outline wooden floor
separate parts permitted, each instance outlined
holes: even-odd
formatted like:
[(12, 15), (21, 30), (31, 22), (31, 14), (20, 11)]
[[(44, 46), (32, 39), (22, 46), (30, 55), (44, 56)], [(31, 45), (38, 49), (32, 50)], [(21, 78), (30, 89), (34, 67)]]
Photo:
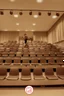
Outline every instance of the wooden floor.
[(0, 88), (0, 96), (64, 96), (64, 87), (57, 87), (59, 88), (53, 87), (49, 87), (51, 88), (47, 87), (46, 88), (44, 87), (45, 88), (41, 87), (36, 88), (38, 87), (35, 88), (34, 86), (34, 90), (32, 94), (30, 95), (26, 94), (24, 89), (26, 88)]

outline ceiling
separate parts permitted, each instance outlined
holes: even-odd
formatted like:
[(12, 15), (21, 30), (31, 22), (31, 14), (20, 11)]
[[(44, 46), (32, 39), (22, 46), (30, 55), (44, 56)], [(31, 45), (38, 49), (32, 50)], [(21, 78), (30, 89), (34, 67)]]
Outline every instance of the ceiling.
[[(52, 16), (56, 14), (56, 12), (52, 12), (50, 17), (49, 15), (48, 17), (48, 11), (40, 11), (42, 14), (42, 15), (37, 18), (34, 18), (33, 15), (38, 14), (39, 11), (33, 11), (32, 11), (32, 15), (29, 15), (29, 11), (22, 11), (23, 13), (23, 15), (19, 15), (19, 11), (13, 11), (14, 14), (18, 14), (19, 16), (20, 17), (16, 18), (12, 15), (9, 14), (10, 10), (4, 10), (4, 15), (0, 15), (0, 30), (5, 31), (20, 31), (18, 30), (23, 31), (40, 31), (44, 32), (49, 30), (58, 19), (62, 16), (63, 12), (60, 12), (60, 17), (59, 15), (56, 19), (52, 19)], [(15, 2), (10, 2), (10, 0), (0, 0), (0, 9), (20, 9), (25, 10), (23, 9), (29, 10), (55, 10), (64, 11), (64, 0), (45, 0), (41, 3), (37, 3), (36, 0), (15, 0)], [(36, 23), (36, 25), (34, 26), (31, 24)], [(19, 23), (19, 25), (16, 25), (16, 23)]]

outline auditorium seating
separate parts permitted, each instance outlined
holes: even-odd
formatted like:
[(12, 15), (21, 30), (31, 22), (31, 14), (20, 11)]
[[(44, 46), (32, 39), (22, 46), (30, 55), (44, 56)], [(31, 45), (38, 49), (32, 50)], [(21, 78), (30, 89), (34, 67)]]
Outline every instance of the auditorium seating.
[(31, 80), (31, 72), (29, 67), (23, 67), (22, 69), (21, 76), (21, 80)]
[(53, 68), (46, 68), (45, 71), (46, 78), (50, 80), (57, 80), (59, 78), (54, 75), (54, 73)]
[(7, 80), (18, 80), (19, 78), (19, 70), (14, 68), (11, 68), (10, 70), (9, 77), (8, 75)]
[(44, 79), (43, 75), (42, 68), (38, 67), (35, 67), (33, 73), (34, 79), (36, 80), (40, 80)]
[[(64, 81), (61, 81), (64, 79), (63, 74), (64, 76), (62, 69), (63, 71), (64, 61), (64, 56), (61, 50), (59, 49), (55, 46), (49, 43), (48, 43), (41, 41), (34, 41), (26, 43), (29, 45), (25, 46), (24, 42), (23, 42), (20, 44), (15, 41), (7, 41), (9, 42), (1, 43), (0, 44), (0, 73), (2, 73), (1, 75), (5, 74), (4, 75), (5, 78), (4, 78), (1, 76), (3, 79), (2, 79), (0, 85), (5, 86), (3, 85), (10, 85), (10, 83), (9, 81), (16, 81), (13, 83), (15, 84), (11, 83), (13, 85), (18, 85), (18, 84), (22, 85), (27, 84), (25, 85), (29, 84), (30, 85), (32, 82), (32, 85), (47, 85), (45, 84), (50, 85), (48, 84), (52, 85), (59, 84), (64, 84)], [(7, 68), (9, 70), (10, 68), (10, 72), (7, 72)], [(56, 69), (56, 71), (55, 73), (53, 69)], [(3, 73), (3, 69), (4, 71), (6, 73)], [(43, 73), (43, 69), (45, 70)], [(2, 81), (4, 79), (3, 84)], [(6, 84), (4, 82), (8, 82)], [(21, 72), (19, 71), (20, 69), (21, 71)], [(20, 76), (19, 74), (20, 72)], [(24, 81), (28, 81), (26, 82)], [(60, 70), (62, 71), (59, 71)], [(29, 83), (28, 82), (29, 81)]]

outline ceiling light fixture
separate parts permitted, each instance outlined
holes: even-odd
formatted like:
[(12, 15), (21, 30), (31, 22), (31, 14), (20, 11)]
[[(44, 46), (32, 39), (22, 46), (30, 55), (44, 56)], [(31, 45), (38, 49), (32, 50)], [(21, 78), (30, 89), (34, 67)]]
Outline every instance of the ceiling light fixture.
[(16, 23), (16, 25), (19, 25), (19, 23)]
[(29, 31), (27, 29), (24, 31)]
[(4, 15), (4, 12), (2, 11), (0, 11), (0, 15)]
[(14, 14), (14, 17), (17, 18), (18, 18), (18, 14)]
[(55, 19), (58, 17), (55, 15), (53, 15), (52, 18)]
[(10, 11), (10, 15), (13, 15), (13, 11)]
[(42, 3), (44, 1), (42, 0), (36, 0), (38, 4), (39, 3)]
[(35, 30), (30, 30), (33, 31)]
[(19, 29), (16, 31), (21, 31)]
[(39, 12), (38, 15), (41, 16), (41, 12)]
[(20, 12), (19, 11), (19, 15), (22, 15), (24, 13)]
[(29, 15), (32, 15), (32, 11), (31, 12), (30, 10)]
[(56, 13), (56, 16), (60, 16), (60, 14), (58, 13)]
[(34, 26), (37, 24), (35, 23), (31, 24)]
[(48, 16), (51, 16), (51, 12), (48, 12)]
[(37, 18), (38, 18), (38, 15), (35, 15), (32, 17)]
[(15, 0), (10, 0), (10, 2), (15, 2)]
[(8, 31), (8, 29), (4, 29), (4, 31)]

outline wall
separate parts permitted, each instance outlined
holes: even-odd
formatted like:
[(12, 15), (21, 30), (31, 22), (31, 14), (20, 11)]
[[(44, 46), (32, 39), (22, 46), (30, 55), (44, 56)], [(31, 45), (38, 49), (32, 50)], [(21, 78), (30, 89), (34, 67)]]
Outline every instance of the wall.
[(19, 41), (19, 37), (20, 37), (24, 36), (25, 32), (29, 38), (32, 37), (33, 37), (33, 40), (41, 40), (42, 42), (42, 40), (46, 42), (47, 42), (47, 36), (46, 32), (29, 32), (31, 31), (24, 32), (20, 32), (16, 31), (15, 33), (15, 31), (11, 32), (12, 31), (8, 32), (10, 31), (4, 31), (0, 32), (0, 43), (6, 42), (9, 41), (15, 41), (16, 39), (17, 43)]
[(54, 43), (64, 40), (64, 14), (55, 25), (49, 30), (48, 35), (48, 43)]
[(45, 32), (34, 32), (33, 35), (34, 40), (41, 41), (43, 41), (47, 42), (47, 33)]
[(24, 36), (25, 32), (26, 33), (28, 37), (32, 37), (33, 36), (33, 32), (27, 31), (26, 32), (24, 31), (20, 32), (19, 31), (19, 36), (22, 36), (20, 37)]
[(18, 38), (19, 34), (18, 32), (13, 32), (9, 31), (11, 32), (3, 31), (5, 32), (0, 32), (0, 43), (6, 42), (10, 40), (10, 41), (14, 41), (17, 40), (18, 42)]

